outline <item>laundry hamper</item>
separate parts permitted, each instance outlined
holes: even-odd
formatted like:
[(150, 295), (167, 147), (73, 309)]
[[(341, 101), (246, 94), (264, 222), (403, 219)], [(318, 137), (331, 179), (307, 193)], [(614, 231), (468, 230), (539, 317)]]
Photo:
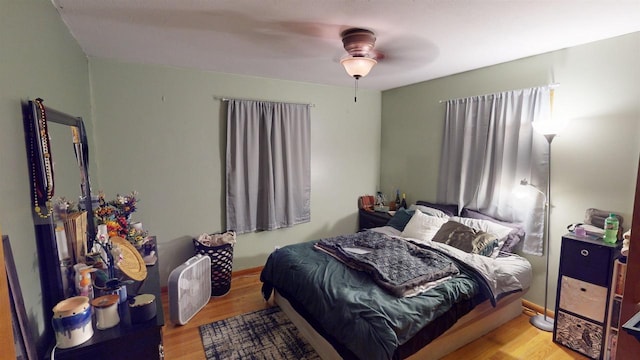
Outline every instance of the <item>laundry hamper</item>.
[(235, 242), (235, 232), (228, 231), (224, 233), (208, 234), (203, 234), (197, 239), (193, 239), (196, 254), (201, 254), (207, 256), (211, 259), (211, 296), (216, 297), (224, 296), (230, 291), (231, 285), (233, 258), (233, 249)]

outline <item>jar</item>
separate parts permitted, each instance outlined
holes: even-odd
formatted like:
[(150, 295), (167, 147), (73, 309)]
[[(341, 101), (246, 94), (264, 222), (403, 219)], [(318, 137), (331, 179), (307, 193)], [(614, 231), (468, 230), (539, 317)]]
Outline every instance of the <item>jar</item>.
[(91, 303), (95, 310), (96, 316), (96, 328), (102, 330), (110, 328), (119, 324), (120, 320), (119, 314), (118, 312), (119, 296), (115, 294), (107, 295), (101, 296), (91, 301)]
[(131, 300), (129, 302), (129, 309), (132, 323), (138, 323), (148, 321), (156, 316), (156, 309), (155, 296), (152, 294), (142, 294), (136, 296)]
[(57, 348), (68, 348), (79, 345), (87, 341), (93, 336), (92, 317), (92, 309), (87, 296), (76, 296), (60, 301), (53, 309), (52, 325), (55, 333)]

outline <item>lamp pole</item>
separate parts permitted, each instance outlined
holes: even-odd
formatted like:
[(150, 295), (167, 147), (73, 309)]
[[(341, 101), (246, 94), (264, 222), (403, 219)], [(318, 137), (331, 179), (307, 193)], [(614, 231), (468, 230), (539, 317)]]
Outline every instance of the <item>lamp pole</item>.
[(551, 143), (556, 134), (544, 134), (544, 135), (548, 142), (548, 177), (546, 194), (545, 199), (545, 224), (546, 228), (545, 233), (545, 246), (546, 262), (545, 283), (544, 306), (544, 312), (542, 315), (538, 314), (530, 318), (530, 323), (541, 330), (550, 332), (553, 331), (554, 323), (554, 319), (550, 319), (547, 317), (548, 301), (549, 255), (550, 231), (550, 200), (551, 166)]

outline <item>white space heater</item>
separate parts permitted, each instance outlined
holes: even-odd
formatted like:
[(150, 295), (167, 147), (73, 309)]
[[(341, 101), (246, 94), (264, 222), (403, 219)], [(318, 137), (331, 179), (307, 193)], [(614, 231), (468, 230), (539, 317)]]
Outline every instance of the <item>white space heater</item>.
[(168, 281), (169, 308), (170, 318), (174, 324), (184, 325), (198, 312), (207, 304), (211, 296), (211, 259), (207, 256), (199, 254), (194, 256), (178, 267), (171, 272)]

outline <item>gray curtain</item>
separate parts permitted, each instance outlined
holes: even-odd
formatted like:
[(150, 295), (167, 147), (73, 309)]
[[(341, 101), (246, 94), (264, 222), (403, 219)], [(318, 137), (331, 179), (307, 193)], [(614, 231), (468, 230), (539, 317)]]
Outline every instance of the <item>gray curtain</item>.
[(534, 134), (531, 122), (538, 120), (547, 120), (550, 115), (550, 87), (540, 87), (447, 101), (444, 135), (438, 181), (438, 202), (456, 203), (460, 208), (467, 207), (504, 220), (521, 222), (525, 224), (527, 235), (522, 249), (525, 253), (542, 255), (544, 223), (544, 195), (531, 189), (529, 196), (517, 196), (517, 190), (523, 190), (519, 184), (524, 178), (546, 193), (548, 170), (547, 157), (548, 143), (542, 135)]
[(276, 229), (310, 221), (310, 112), (309, 105), (240, 100), (228, 100), (227, 119), (226, 186), (226, 213), (227, 229), (232, 229), (239, 233)]

